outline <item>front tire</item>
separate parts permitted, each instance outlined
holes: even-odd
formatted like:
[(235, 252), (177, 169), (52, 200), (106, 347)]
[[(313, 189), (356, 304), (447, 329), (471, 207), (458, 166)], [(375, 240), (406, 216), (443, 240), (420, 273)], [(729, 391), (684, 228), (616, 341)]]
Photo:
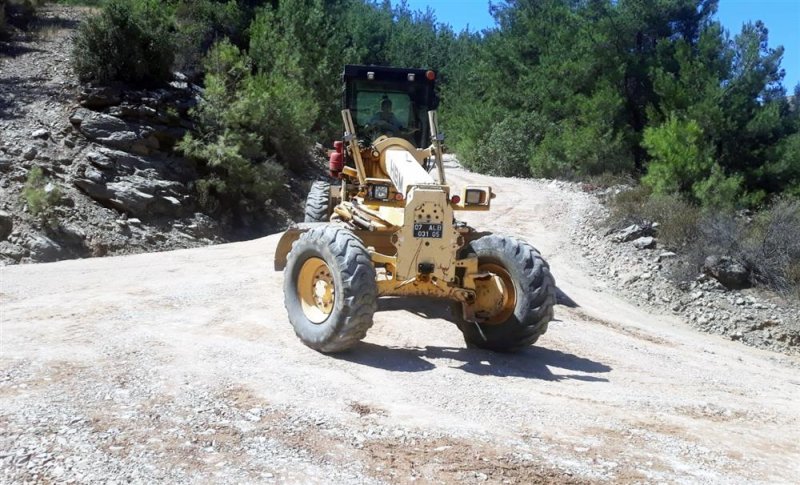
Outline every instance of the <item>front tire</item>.
[(470, 346), (505, 352), (517, 351), (534, 343), (546, 332), (549, 323), (553, 317), (553, 308), (556, 302), (555, 283), (547, 263), (536, 249), (527, 243), (510, 237), (487, 235), (472, 242), (464, 249), (469, 253), (477, 255), (479, 262), (479, 270), (497, 274), (504, 283), (505, 291), (509, 293), (507, 302), (493, 315), (480, 324), (480, 332), (475, 322), (464, 321), (461, 304), (454, 305), (453, 310), (455, 320), (465, 339), (466, 343)]
[(329, 222), (332, 211), (331, 196), (331, 184), (325, 181), (315, 181), (312, 185), (306, 200), (304, 222)]
[(285, 272), (284, 287), (285, 307), (296, 334), (305, 345), (322, 352), (329, 353), (346, 350), (365, 337), (367, 330), (373, 325), (373, 315), (376, 310), (378, 293), (375, 270), (368, 251), (361, 241), (349, 230), (333, 225), (326, 225), (304, 232), (294, 244), (288, 256)]

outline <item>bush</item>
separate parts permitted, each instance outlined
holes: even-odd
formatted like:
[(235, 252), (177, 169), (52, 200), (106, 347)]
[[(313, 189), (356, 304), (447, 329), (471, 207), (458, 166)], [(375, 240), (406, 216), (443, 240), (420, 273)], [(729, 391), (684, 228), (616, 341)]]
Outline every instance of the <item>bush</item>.
[(205, 55), (214, 43), (224, 38), (230, 39), (232, 43), (238, 46), (244, 46), (247, 42), (246, 34), (247, 26), (252, 16), (252, 9), (242, 6), (243, 1), (231, 0), (227, 1), (213, 0), (181, 0), (177, 3), (175, 13), (176, 31), (175, 38), (176, 54), (175, 67), (192, 79), (202, 74), (202, 62)]
[(696, 202), (706, 207), (717, 209), (730, 209), (745, 202), (743, 191), (744, 177), (739, 174), (727, 175), (722, 167), (713, 160), (711, 149), (705, 139), (703, 130), (695, 120), (685, 120), (672, 116), (666, 121), (657, 127), (649, 127), (645, 130), (642, 144), (653, 158), (648, 166), (647, 173), (642, 179), (642, 183), (652, 188), (655, 193), (664, 194), (680, 192), (688, 195)]
[(529, 164), (530, 154), (530, 142), (531, 134), (529, 129), (530, 125), (523, 120), (516, 118), (507, 118), (502, 121), (493, 125), (485, 139), (475, 145), (474, 150), (468, 160), (469, 167), (477, 171), (494, 175), (523, 177), (530, 176)]
[(741, 247), (743, 259), (748, 263), (757, 281), (769, 287), (785, 293), (794, 291), (800, 297), (800, 199), (786, 197), (777, 200), (772, 206), (756, 215), (748, 228)]
[(0, 3), (0, 32), (3, 31), (7, 24), (12, 24), (22, 28), (27, 28), (35, 16), (37, 7), (41, 6), (45, 2), (42, 0), (2, 0)]
[(201, 161), (207, 173), (197, 186), (203, 205), (212, 210), (251, 211), (277, 195), (286, 180), (282, 165), (298, 169), (304, 160), (309, 142), (308, 131), (317, 113), (314, 103), (304, 89), (290, 79), (277, 75), (253, 74), (251, 59), (231, 42), (224, 40), (213, 47), (205, 60), (205, 92), (200, 104), (191, 113), (197, 127), (197, 134), (186, 136), (178, 148), (188, 155)]
[(33, 167), (29, 173), (22, 194), (28, 207), (29, 212), (33, 215), (38, 217), (44, 222), (49, 221), (52, 217), (52, 212), (54, 208), (61, 200), (61, 193), (57, 186), (53, 185), (40, 167)]
[(209, 174), (196, 183), (199, 201), (204, 208), (211, 213), (216, 213), (229, 208), (235, 211), (253, 212), (263, 207), (263, 203), (276, 195), (282, 188), (286, 180), (284, 168), (269, 159), (258, 163), (253, 163), (241, 155), (241, 145), (236, 142), (234, 134), (226, 133), (209, 143), (205, 143), (189, 136), (182, 142), (181, 147), (188, 156), (205, 161)]
[(642, 212), (642, 208), (649, 199), (653, 191), (648, 187), (643, 185), (639, 185), (628, 190), (624, 190), (612, 197), (609, 201), (609, 205), (610, 215), (607, 221), (612, 228), (618, 229), (631, 224), (640, 224), (644, 219)]
[(170, 79), (174, 55), (174, 40), (170, 30), (172, 26), (172, 15), (169, 5), (155, 0), (110, 0), (105, 6), (102, 13), (85, 21), (81, 26), (74, 42), (73, 57), (73, 66), (80, 80), (107, 83), (118, 81), (146, 85), (157, 85)]
[(610, 200), (611, 215), (608, 222), (616, 229), (632, 224), (647, 225), (655, 222), (659, 223), (658, 234), (659, 240), (663, 245), (675, 249), (688, 245), (697, 239), (701, 214), (701, 210), (678, 194), (653, 194), (650, 188), (645, 186), (639, 186), (634, 189), (622, 192)]
[(793, 292), (800, 298), (800, 199), (786, 196), (777, 200), (770, 206), (752, 216), (726, 211), (703, 209), (688, 201), (678, 194), (656, 194), (648, 186), (640, 186), (622, 192), (610, 200), (610, 214), (607, 223), (614, 229), (620, 229), (631, 224), (647, 225), (653, 222), (659, 222), (658, 241), (665, 246), (679, 251), (684, 264), (672, 267), (671, 276), (678, 281), (689, 281), (697, 276), (707, 256), (715, 255), (731, 257), (745, 265), (751, 272), (754, 282), (784, 294)]
[(292, 169), (302, 167), (310, 141), (309, 131), (317, 115), (317, 108), (310, 94), (296, 81), (276, 73), (270, 76), (251, 72), (252, 63), (248, 55), (225, 39), (209, 51), (205, 65), (206, 72), (204, 97), (199, 105), (192, 113), (203, 141), (209, 142), (223, 135), (229, 139), (235, 138), (242, 156), (253, 161), (265, 160), (274, 156), (283, 164)]
[(84, 6), (99, 7), (105, 4), (108, 0), (57, 0), (55, 3), (70, 5), (77, 5)]

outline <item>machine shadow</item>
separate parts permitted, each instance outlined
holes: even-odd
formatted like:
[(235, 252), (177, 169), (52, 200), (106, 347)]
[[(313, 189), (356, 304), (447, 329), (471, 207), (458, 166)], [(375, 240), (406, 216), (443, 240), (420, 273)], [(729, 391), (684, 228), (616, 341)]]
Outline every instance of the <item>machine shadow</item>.
[[(428, 346), (421, 348), (386, 347), (365, 342), (361, 342), (349, 352), (334, 356), (340, 359), (355, 363), (397, 372), (416, 372), (432, 370), (438, 366), (430, 360), (454, 360), (458, 365), (448, 365), (475, 374), (502, 377), (519, 377), (552, 381), (568, 379), (595, 382), (609, 382), (606, 378), (586, 374), (600, 374), (609, 372), (613, 369), (605, 364), (571, 354), (540, 347), (531, 347), (517, 353), (498, 353), (482, 349)], [(451, 322), (455, 322), (450, 306), (435, 298), (405, 297), (379, 298), (377, 311), (405, 311), (426, 319), (440, 319)], [(561, 290), (557, 290), (558, 303), (573, 308), (580, 306)], [(550, 369), (560, 369), (579, 373), (555, 373)]]
[[(407, 311), (419, 317), (427, 319), (443, 319), (451, 322), (455, 322), (451, 310), (454, 306), (443, 300), (434, 298), (418, 297), (388, 297), (378, 299), (378, 305), (377, 312), (392, 311)], [(565, 306), (569, 308), (578, 308), (581, 306), (559, 288), (556, 288), (556, 304)]]
[[(605, 364), (566, 353), (541, 347), (531, 347), (520, 352), (512, 354), (502, 354), (480, 349), (431, 346), (420, 348), (410, 348), (388, 347), (365, 342), (361, 342), (348, 353), (334, 355), (336, 358), (358, 364), (396, 372), (414, 372), (427, 371), (443, 366), (460, 369), (476, 375), (502, 377), (517, 377), (549, 381), (576, 380), (591, 382), (609, 382), (606, 378), (587, 374), (598, 374), (610, 372), (612, 368)], [(438, 365), (430, 360), (438, 360), (451, 361)], [(557, 368), (568, 372), (557, 372)]]
[(418, 297), (388, 297), (378, 299), (377, 312), (392, 311), (406, 311), (422, 318), (429, 319), (442, 319), (454, 323), (456, 322), (450, 311), (451, 306), (448, 301), (434, 298)]
[(569, 296), (560, 288), (556, 286), (556, 304), (561, 305), (571, 308), (578, 308), (581, 306), (576, 302)]

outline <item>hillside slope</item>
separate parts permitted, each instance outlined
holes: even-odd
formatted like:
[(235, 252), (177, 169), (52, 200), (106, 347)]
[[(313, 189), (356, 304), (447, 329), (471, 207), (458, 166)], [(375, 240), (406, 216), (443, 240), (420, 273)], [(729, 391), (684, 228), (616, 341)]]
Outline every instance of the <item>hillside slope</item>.
[[(148, 91), (124, 86), (81, 86), (72, 70), (72, 42), (80, 22), (92, 13), (87, 8), (49, 4), (39, 10), (28, 31), (17, 31), (6, 41), (0, 41), (0, 265), (26, 263), (202, 246), (226, 241), (246, 239), (280, 230), (298, 213), (309, 174), (294, 176), (283, 195), (252, 217), (235, 220), (230, 213), (211, 213), (200, 203), (194, 185), (202, 172), (195, 162), (175, 153), (174, 144), (193, 126), (187, 113), (197, 102), (199, 88), (182, 81)], [(44, 178), (39, 191), (53, 190), (61, 194), (45, 215), (35, 214), (24, 192), (34, 170), (40, 170)]]

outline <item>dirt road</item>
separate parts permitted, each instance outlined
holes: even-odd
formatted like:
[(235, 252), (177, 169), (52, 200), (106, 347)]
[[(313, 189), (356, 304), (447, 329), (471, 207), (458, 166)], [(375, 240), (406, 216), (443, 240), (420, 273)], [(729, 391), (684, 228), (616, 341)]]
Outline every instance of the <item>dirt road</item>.
[(586, 269), (582, 255), (570, 244), (570, 232), (591, 201), (588, 196), (535, 181), (491, 179), (456, 169), (449, 171), (453, 183), (491, 183), (498, 194), (493, 212), (467, 218), (482, 227), (527, 238), (549, 259), (560, 290), (578, 306), (559, 305), (549, 331), (535, 347), (515, 356), (465, 349), (459, 332), (448, 320), (444, 304), (394, 299), (382, 301), (367, 340), (348, 354), (327, 357), (303, 346), (293, 334), (282, 304), (282, 275), (271, 270), (277, 235), (250, 242), (174, 252), (0, 268), (1, 367), (0, 376), (0, 482), (53, 479), (186, 482), (421, 483), (647, 482), (790, 483), (800, 475), (800, 360), (755, 349), (695, 331), (671, 317), (651, 315), (617, 298)]

